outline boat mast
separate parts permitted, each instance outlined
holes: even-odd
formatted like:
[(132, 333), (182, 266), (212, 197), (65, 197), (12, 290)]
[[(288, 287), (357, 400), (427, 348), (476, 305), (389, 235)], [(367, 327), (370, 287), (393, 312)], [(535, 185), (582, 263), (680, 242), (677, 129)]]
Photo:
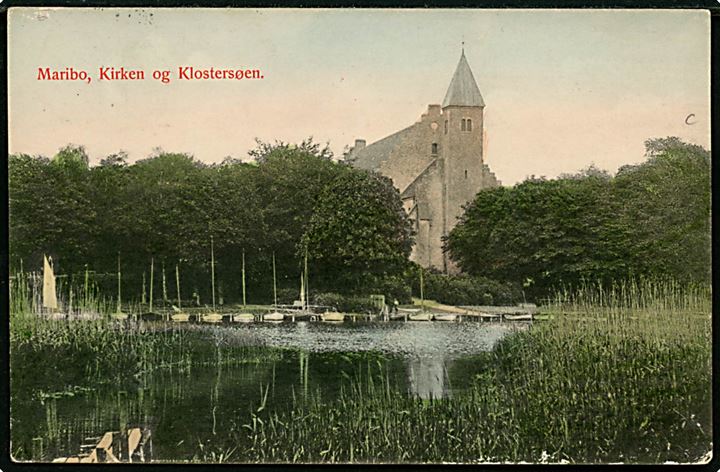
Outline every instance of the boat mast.
[(212, 296), (212, 303), (213, 311), (215, 311), (215, 275), (214, 252), (214, 239), (211, 234), (211, 274)]
[(154, 274), (154, 257), (151, 257), (150, 279), (149, 292), (149, 312), (152, 313), (153, 309), (153, 288), (154, 282), (153, 284)]
[(179, 270), (179, 266), (180, 265), (176, 264), (176, 282), (178, 301), (178, 309), (181, 309), (181, 296), (180, 285)]
[(310, 304), (309, 293), (309, 289), (308, 266), (308, 256), (307, 245), (305, 249), (304, 266), (305, 289), (305, 304), (306, 306), (302, 309), (307, 309)]
[(243, 307), (247, 306), (246, 305), (246, 287), (245, 282), (246, 284), (245, 261), (245, 251), (243, 248), (242, 255), (242, 293)]
[(163, 303), (163, 307), (165, 307), (167, 303), (168, 299), (167, 290), (166, 276), (165, 267), (165, 260), (163, 257), (162, 264), (162, 285)]
[[(117, 313), (121, 313), (121, 267), (120, 252), (118, 252), (117, 278)], [(87, 287), (87, 282), (86, 285)]]
[(276, 276), (276, 267), (275, 256), (275, 252), (273, 251), (272, 257), (273, 277), (273, 281), (274, 301), (274, 306), (277, 307), (277, 297)]

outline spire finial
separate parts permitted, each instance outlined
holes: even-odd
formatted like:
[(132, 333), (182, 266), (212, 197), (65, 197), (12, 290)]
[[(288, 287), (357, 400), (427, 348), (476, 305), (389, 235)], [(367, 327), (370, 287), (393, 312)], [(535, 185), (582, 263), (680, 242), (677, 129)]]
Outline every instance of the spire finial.
[(463, 56), (464, 54), (464, 46), (465, 42), (464, 39), (464, 35), (463, 35), (461, 43), (461, 50)]

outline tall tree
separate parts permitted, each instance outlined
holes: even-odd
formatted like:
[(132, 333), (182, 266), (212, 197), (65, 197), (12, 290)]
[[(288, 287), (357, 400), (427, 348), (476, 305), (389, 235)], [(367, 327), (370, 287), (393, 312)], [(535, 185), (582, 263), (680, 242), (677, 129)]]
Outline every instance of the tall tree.
[(400, 196), (390, 180), (377, 174), (342, 166), (340, 173), (326, 186), (318, 200), (308, 227), (301, 244), (307, 247), (309, 256), (323, 285), (337, 291), (362, 291), (381, 286), (383, 280), (389, 277), (400, 276), (407, 267), (412, 244), (411, 224), (402, 206)]
[(543, 295), (562, 285), (577, 284), (584, 280), (607, 282), (637, 276), (669, 277), (684, 281), (708, 280), (710, 264), (710, 192), (709, 153), (699, 146), (686, 144), (675, 137), (647, 142), (648, 162), (622, 168), (614, 178), (594, 167), (575, 175), (564, 175), (555, 180), (530, 179), (513, 187), (481, 191), (467, 208), (460, 222), (451, 233), (446, 245), (453, 259), (468, 273), (524, 284), (532, 294)]

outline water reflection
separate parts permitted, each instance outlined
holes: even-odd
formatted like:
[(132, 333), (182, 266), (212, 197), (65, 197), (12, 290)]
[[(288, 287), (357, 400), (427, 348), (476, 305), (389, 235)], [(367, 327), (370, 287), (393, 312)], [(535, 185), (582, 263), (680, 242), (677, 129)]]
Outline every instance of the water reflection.
[(418, 396), (423, 399), (438, 399), (448, 396), (450, 392), (446, 387), (446, 378), (447, 374), (444, 359), (441, 357), (433, 357), (429, 358), (419, 358), (408, 360), (408, 376), (410, 389), (410, 393)]
[[(368, 373), (381, 370), (393, 387), (424, 399), (448, 397), (468, 386), (479, 365), (473, 356), (488, 350), (513, 327), (509, 325), (473, 323), (347, 323), (335, 325), (301, 322), (269, 326), (262, 324), (210, 328), (204, 340), (216, 348), (216, 362), (156, 371), (132, 384), (122, 385), (105, 382), (83, 395), (40, 400), (34, 391), (12, 392), (12, 439), (14, 452), (24, 459), (44, 459), (77, 453), (80, 444), (107, 431), (136, 426), (152, 429), (155, 460), (190, 459), (197, 453), (199, 444), (213, 444), (227, 439), (229, 448), (233, 446), (228, 430), (240, 428), (262, 404), (278, 412), (291, 408), (293, 399), (320, 398), (330, 401), (339, 394), (340, 386), (359, 379), (366, 382)], [(248, 332), (269, 346), (291, 348), (257, 363), (237, 364), (222, 362), (227, 353), (223, 347), (248, 338)]]

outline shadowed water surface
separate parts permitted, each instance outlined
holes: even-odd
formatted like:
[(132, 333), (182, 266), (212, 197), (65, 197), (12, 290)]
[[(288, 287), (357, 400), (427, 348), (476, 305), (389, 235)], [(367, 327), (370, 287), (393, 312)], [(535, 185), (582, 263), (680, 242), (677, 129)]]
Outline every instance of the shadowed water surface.
[[(120, 385), (111, 381), (97, 383), (72, 394), (50, 398), (29, 387), (24, 391), (12, 390), (12, 450), (15, 458), (49, 460), (55, 457), (79, 453), (80, 444), (109, 430), (120, 430), (124, 425), (149, 427), (153, 432), (153, 460), (202, 460), (209, 446), (222, 449), (230, 431), (243, 427), (265, 398), (266, 408), (282, 411), (291, 408), (293, 403), (309, 396), (330, 400), (352, 381), (361, 382), (369, 376), (380, 372), (395, 387), (422, 398), (442, 398), (468, 387), (482, 365), (473, 361), (473, 357), (491, 349), (497, 341), (510, 332), (528, 327), (522, 324), (412, 322), (402, 323), (345, 323), (339, 324), (298, 322), (294, 323), (209, 326), (190, 326), (186, 328), (198, 336), (195, 342), (207, 343), (222, 360), (227, 346), (249, 340), (266, 345), (267, 356), (254, 363), (217, 364), (209, 363), (176, 369), (157, 370)], [(58, 369), (72, 369), (72, 359), (58, 359)], [(14, 373), (31, 367), (12, 364)], [(56, 385), (58, 391), (68, 386)]]

